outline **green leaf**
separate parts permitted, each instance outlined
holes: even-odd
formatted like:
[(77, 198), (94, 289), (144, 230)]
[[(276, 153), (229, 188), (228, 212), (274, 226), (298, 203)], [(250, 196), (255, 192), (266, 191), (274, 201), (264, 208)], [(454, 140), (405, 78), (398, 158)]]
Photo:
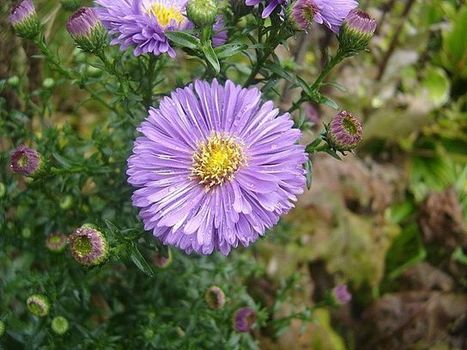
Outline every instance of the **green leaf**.
[(198, 38), (191, 34), (186, 32), (172, 31), (167, 31), (165, 34), (169, 39), (171, 41), (176, 45), (183, 48), (187, 48), (195, 50), (196, 49), (200, 47), (200, 41)]
[(237, 43), (230, 43), (232, 44), (228, 44), (215, 48), (214, 50), (218, 58), (218, 59), (222, 59), (230, 57), (243, 51), (247, 49), (249, 47), (245, 44)]
[(413, 224), (405, 229), (400, 235), (396, 237), (386, 255), (386, 271), (390, 279), (395, 279), (408, 268), (424, 260), (426, 256), (426, 252), (424, 247), (416, 224)]
[(220, 71), (220, 64), (217, 56), (213, 48), (212, 47), (210, 41), (208, 45), (204, 45), (202, 46), (202, 50), (207, 60), (216, 73), (217, 75)]
[(156, 273), (153, 267), (147, 261), (141, 253), (135, 243), (131, 243), (128, 248), (129, 250), (130, 258), (137, 268), (147, 275), (151, 277), (155, 277)]
[(333, 100), (325, 96), (321, 95), (319, 101), (319, 103), (323, 104), (336, 110), (339, 110), (340, 108), (338, 104)]
[(312, 162), (313, 161), (309, 160), (305, 163), (306, 176), (306, 180), (307, 188), (310, 189), (312, 184), (312, 175), (313, 173)]

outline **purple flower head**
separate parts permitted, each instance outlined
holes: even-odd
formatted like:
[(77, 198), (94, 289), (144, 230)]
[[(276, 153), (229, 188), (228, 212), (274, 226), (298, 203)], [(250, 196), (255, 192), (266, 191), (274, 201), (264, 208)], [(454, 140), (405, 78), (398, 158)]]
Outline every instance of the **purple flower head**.
[(27, 20), (36, 15), (36, 12), (35, 7), (32, 1), (33, 0), (22, 0), (24, 1), (20, 1), (17, 5), (13, 7), (9, 16), (9, 20), (12, 25), (15, 26), (19, 24), (23, 23)]
[(50, 304), (48, 300), (44, 295), (38, 294), (34, 294), (29, 297), (26, 302), (28, 309), (32, 314), (37, 316), (42, 317), (46, 316), (49, 312), (50, 306)]
[(339, 41), (341, 48), (344, 52), (353, 53), (366, 49), (376, 29), (377, 25), (376, 21), (366, 13), (355, 8), (354, 10), (350, 11), (344, 22), (340, 31)]
[(342, 111), (335, 116), (328, 127), (327, 138), (330, 145), (336, 150), (343, 152), (354, 150), (362, 140), (363, 136), (363, 129), (361, 121), (356, 117), (346, 111)]
[(222, 16), (218, 16), (213, 26), (213, 34), (212, 41), (213, 47), (217, 47), (223, 45), (227, 42), (228, 38), (228, 34), (223, 17)]
[(187, 28), (189, 22), (185, 16), (185, 11), (187, 0), (95, 0), (96, 4), (100, 6), (96, 8), (99, 17), (109, 32), (114, 38), (110, 43), (114, 45), (120, 45), (121, 50), (125, 50), (130, 47), (134, 47), (134, 55), (138, 56), (142, 54), (149, 53), (156, 55), (167, 53), (171, 57), (175, 57), (175, 52), (164, 33), (167, 31), (183, 30)]
[(95, 29), (100, 25), (100, 21), (97, 16), (96, 11), (92, 8), (84, 7), (75, 12), (68, 20), (66, 26), (68, 31), (72, 37), (77, 37), (90, 36)]
[(104, 235), (99, 231), (89, 225), (83, 225), (82, 227), (75, 230), (68, 238), (72, 255), (77, 262), (86, 266), (91, 266), (98, 265), (106, 259), (108, 255), (108, 244)]
[(365, 12), (357, 9), (352, 9), (354, 10), (350, 11), (345, 20), (344, 25), (349, 27), (347, 28), (349, 29), (363, 34), (372, 36), (376, 29), (377, 25), (376, 21)]
[(326, 26), (335, 33), (338, 33), (343, 22), (350, 11), (358, 6), (358, 1), (354, 0), (298, 0), (292, 5), (291, 14), (291, 18), (297, 29), (306, 30), (310, 28), (313, 21)]
[(20, 145), (13, 153), (10, 160), (10, 168), (14, 173), (21, 174), (27, 176), (31, 176), (35, 174), (40, 168), (42, 161), (39, 153), (34, 149), (29, 148), (24, 145)]
[[(288, 0), (266, 0), (266, 4), (262, 13), (262, 17), (265, 18), (269, 17), (274, 10), (280, 5), (287, 3)], [(249, 6), (255, 6), (262, 2), (262, 0), (245, 0), (245, 4)]]
[(137, 138), (134, 144), (133, 153), (128, 162), (129, 183), (138, 189), (133, 194), (133, 205), (139, 208), (144, 227), (165, 244), (175, 246), (189, 253), (210, 254), (217, 249), (226, 256), (233, 247), (250, 245), (278, 222), (280, 216), (292, 208), (297, 194), (302, 193), (305, 182), (303, 164), (307, 158), (303, 146), (296, 144), (301, 135), (300, 131), (292, 128), (293, 122), (288, 114), (280, 115), (271, 101), (262, 103), (260, 92), (255, 88), (247, 89), (228, 81), (223, 87), (215, 79), (212, 83), (197, 81), (182, 89), (178, 89), (162, 100), (158, 109), (151, 108), (148, 117), (138, 129), (143, 135)]
[(244, 307), (239, 309), (235, 312), (233, 321), (234, 329), (238, 332), (244, 333), (249, 332), (251, 331), (252, 327), (256, 321), (256, 317), (257, 317), (256, 313), (252, 308), (246, 307)]
[(68, 242), (67, 238), (64, 234), (60, 233), (53, 233), (49, 235), (48, 236), (46, 240), (46, 247), (52, 252), (62, 252), (65, 248)]
[(222, 309), (225, 304), (225, 295), (222, 289), (217, 286), (212, 286), (206, 291), (205, 296), (205, 298), (206, 302), (211, 309)]
[(350, 302), (352, 298), (352, 296), (348, 289), (347, 285), (339, 285), (335, 287), (334, 287), (332, 291), (333, 296), (336, 303), (340, 305), (344, 305)]

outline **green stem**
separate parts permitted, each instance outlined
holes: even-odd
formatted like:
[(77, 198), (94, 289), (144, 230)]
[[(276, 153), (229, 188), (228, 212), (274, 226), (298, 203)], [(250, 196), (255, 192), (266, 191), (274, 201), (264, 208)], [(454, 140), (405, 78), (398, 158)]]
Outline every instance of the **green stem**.
[(157, 56), (151, 55), (150, 54), (147, 69), (147, 82), (146, 86), (144, 90), (143, 105), (144, 103), (145, 108), (149, 108), (152, 104), (153, 93), (154, 83), (154, 78), (156, 70), (157, 60)]
[(337, 65), (346, 57), (345, 53), (339, 50), (338, 51), (335, 56), (331, 57), (333, 58), (327, 62), (324, 68), (316, 80), (309, 89), (312, 90), (319, 91), (320, 88), (322, 83), (336, 65)]
[[(44, 36), (40, 35), (35, 41), (36, 44), (39, 48), (41, 52), (46, 58), (49, 63), (63, 76), (69, 80), (79, 80), (79, 76), (74, 76), (71, 72), (62, 67), (61, 63), (57, 57), (51, 52), (46, 43)], [(117, 113), (117, 110), (109, 104), (86, 85), (79, 85), (81, 89), (86, 91), (97, 101), (109, 109)]]

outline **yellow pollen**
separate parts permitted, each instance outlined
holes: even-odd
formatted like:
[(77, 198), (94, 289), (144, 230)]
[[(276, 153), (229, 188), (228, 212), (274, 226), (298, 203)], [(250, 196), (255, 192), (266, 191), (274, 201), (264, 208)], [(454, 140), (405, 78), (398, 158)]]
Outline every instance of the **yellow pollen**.
[(158, 3), (154, 3), (147, 9), (147, 13), (156, 17), (159, 25), (165, 28), (172, 22), (172, 20), (179, 24), (186, 18), (183, 15), (180, 10), (173, 6), (168, 6)]
[(232, 137), (215, 133), (206, 141), (200, 144), (198, 149), (193, 158), (192, 176), (198, 179), (200, 183), (204, 185), (208, 189), (214, 186), (223, 184), (227, 180), (231, 180), (240, 166), (245, 165), (246, 161), (242, 146)]

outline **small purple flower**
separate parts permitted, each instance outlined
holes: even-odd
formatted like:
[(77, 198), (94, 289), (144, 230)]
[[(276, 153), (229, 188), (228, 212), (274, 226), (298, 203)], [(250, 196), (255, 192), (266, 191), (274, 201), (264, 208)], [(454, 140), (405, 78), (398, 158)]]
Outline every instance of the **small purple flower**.
[(376, 29), (377, 25), (376, 21), (365, 12), (357, 9), (352, 9), (354, 10), (350, 11), (345, 20), (344, 25), (348, 27), (348, 29), (366, 35), (372, 36)]
[(94, 9), (89, 7), (85, 7), (76, 11), (68, 20), (66, 26), (68, 31), (72, 37), (81, 37), (90, 36), (95, 29), (100, 25), (100, 21)]
[(130, 47), (134, 47), (134, 55), (138, 56), (142, 54), (149, 53), (156, 55), (167, 53), (171, 57), (175, 57), (175, 52), (164, 33), (167, 31), (185, 30), (190, 23), (185, 15), (186, 4), (188, 0), (95, 0), (95, 3), (100, 6), (96, 8), (99, 17), (109, 32), (114, 38), (110, 43), (114, 45), (120, 45), (121, 50), (125, 50)]
[(86, 266), (91, 266), (98, 265), (106, 259), (108, 255), (108, 244), (104, 235), (99, 231), (89, 225), (83, 225), (82, 227), (75, 230), (68, 238), (72, 255), (77, 262)]
[(251, 308), (247, 307), (244, 307), (237, 310), (234, 315), (233, 321), (234, 329), (238, 332), (244, 333), (249, 332), (251, 331), (252, 327), (256, 321), (257, 316), (255, 311)]
[(182, 89), (178, 89), (162, 100), (158, 109), (151, 108), (148, 117), (138, 129), (143, 135), (137, 138), (134, 144), (133, 154), (128, 161), (128, 182), (136, 188), (132, 198), (133, 205), (139, 208), (144, 227), (165, 244), (175, 246), (189, 253), (210, 254), (217, 249), (225, 255), (239, 245), (248, 246), (278, 222), (280, 216), (292, 208), (297, 194), (302, 193), (305, 182), (303, 165), (307, 158), (303, 146), (296, 144), (302, 133), (294, 127), (289, 114), (280, 115), (271, 101), (262, 103), (260, 91), (255, 88), (247, 89), (228, 81), (223, 87), (215, 79), (212, 83), (197, 81)]
[(98, 17), (95, 9), (93, 8), (86, 7), (80, 9), (73, 14), (69, 19), (66, 26), (69, 33), (83, 51), (88, 52), (95, 53), (97, 52), (106, 46), (107, 36), (102, 24)]
[(291, 18), (296, 27), (301, 30), (306, 30), (310, 28), (312, 24), (312, 21), (325, 25), (335, 33), (338, 33), (344, 20), (351, 10), (355, 9), (358, 5), (358, 1), (354, 0), (298, 0), (292, 5), (291, 14)]
[(335, 116), (328, 127), (327, 134), (327, 139), (332, 148), (341, 152), (350, 151), (357, 147), (362, 140), (363, 136), (363, 129), (361, 121), (356, 117), (346, 111), (342, 111)]
[(62, 252), (65, 248), (68, 242), (67, 238), (64, 234), (60, 233), (52, 233), (47, 236), (46, 241), (46, 247), (52, 252)]
[(352, 298), (352, 296), (348, 289), (347, 285), (339, 285), (335, 287), (334, 287), (332, 291), (333, 296), (336, 303), (340, 305), (344, 305), (350, 302)]
[(32, 1), (33, 0), (22, 0), (24, 1), (20, 1), (17, 5), (13, 7), (9, 16), (9, 20), (12, 25), (15, 26), (25, 22), (27, 20), (34, 16), (36, 16), (36, 12), (35, 7)]
[[(287, 0), (266, 0), (267, 5), (265, 7), (262, 13), (262, 17), (265, 18), (269, 17), (274, 10), (280, 5), (287, 3)], [(255, 6), (262, 2), (264, 0), (245, 0), (245, 4), (249, 6)]]
[(223, 45), (227, 42), (228, 38), (228, 34), (223, 17), (222, 16), (218, 16), (213, 26), (213, 34), (212, 41), (213, 47), (217, 47)]
[(363, 11), (355, 9), (350, 11), (344, 22), (340, 31), (339, 40), (342, 50), (351, 53), (360, 51), (366, 49), (371, 38), (372, 38), (377, 26), (376, 21)]
[(31, 176), (35, 174), (40, 168), (42, 161), (39, 153), (34, 149), (29, 148), (24, 145), (20, 145), (13, 153), (10, 160), (10, 168), (14, 173), (21, 174), (27, 176)]
[(205, 298), (206, 302), (211, 309), (222, 309), (225, 304), (225, 295), (222, 289), (217, 286), (212, 286), (206, 291), (205, 296)]

